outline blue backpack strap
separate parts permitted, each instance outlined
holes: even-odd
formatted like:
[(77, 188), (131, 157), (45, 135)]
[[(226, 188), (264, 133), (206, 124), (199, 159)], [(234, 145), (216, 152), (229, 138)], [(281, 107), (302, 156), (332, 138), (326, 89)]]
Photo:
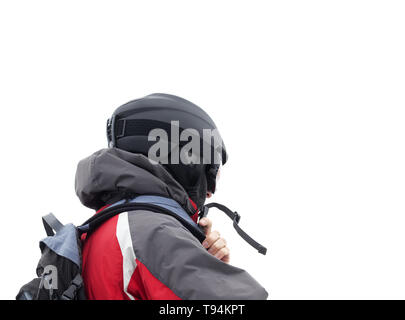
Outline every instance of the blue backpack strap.
[(63, 224), (51, 213), (50, 213), (47, 215), (42, 217), (43, 224), (45, 229), (48, 236), (53, 236), (54, 234), (54, 232), (58, 232), (61, 228), (62, 230)]
[(196, 228), (199, 228), (197, 223), (193, 221), (189, 214), (181, 207), (181, 205), (174, 200), (170, 198), (166, 198), (161, 196), (145, 195), (140, 195), (131, 200), (127, 201), (127, 203), (131, 203), (148, 204), (155, 205), (170, 211), (178, 217), (180, 217), (192, 226)]
[(139, 196), (133, 199), (123, 200), (117, 202), (109, 206), (109, 207), (94, 215), (84, 223), (78, 227), (79, 232), (88, 234), (92, 232), (106, 221), (114, 216), (126, 211), (139, 210), (146, 210), (169, 215), (177, 219), (185, 227), (201, 242), (205, 239), (205, 233), (191, 218), (177, 202), (171, 199), (157, 196), (148, 196)]

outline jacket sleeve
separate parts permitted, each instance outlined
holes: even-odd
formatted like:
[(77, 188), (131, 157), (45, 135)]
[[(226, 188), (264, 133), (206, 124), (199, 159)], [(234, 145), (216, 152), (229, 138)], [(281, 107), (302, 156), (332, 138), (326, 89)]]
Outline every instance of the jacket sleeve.
[(264, 288), (244, 270), (225, 263), (209, 254), (195, 237), (173, 217), (162, 214), (146, 211), (133, 211), (129, 216), (129, 222), (134, 251), (140, 268), (143, 283), (149, 293), (149, 298), (162, 297), (160, 293), (167, 292), (162, 296), (177, 297), (181, 299), (210, 299), (214, 300), (221, 299), (237, 300), (258, 299), (266, 299), (268, 295)]

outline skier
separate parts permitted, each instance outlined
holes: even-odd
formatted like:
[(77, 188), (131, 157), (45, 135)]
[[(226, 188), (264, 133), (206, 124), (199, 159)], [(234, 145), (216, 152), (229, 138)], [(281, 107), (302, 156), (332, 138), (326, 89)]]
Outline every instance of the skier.
[[(82, 273), (88, 299), (133, 299), (138, 300), (173, 299), (267, 299), (267, 291), (245, 271), (229, 264), (229, 250), (225, 241), (217, 231), (212, 231), (212, 222), (207, 218), (198, 218), (205, 201), (215, 192), (216, 182), (221, 166), (227, 161), (227, 154), (214, 122), (201, 108), (182, 98), (166, 94), (152, 94), (125, 104), (117, 109), (107, 123), (108, 148), (100, 150), (79, 162), (75, 182), (76, 193), (83, 204), (97, 211), (96, 215), (110, 207), (126, 201), (144, 202), (166, 208), (171, 212), (176, 212), (176, 216), (164, 214), (158, 210), (137, 210), (121, 213), (109, 219), (93, 232), (83, 237), (83, 268)], [(181, 223), (181, 219), (203, 226), (206, 237), (202, 243)]]

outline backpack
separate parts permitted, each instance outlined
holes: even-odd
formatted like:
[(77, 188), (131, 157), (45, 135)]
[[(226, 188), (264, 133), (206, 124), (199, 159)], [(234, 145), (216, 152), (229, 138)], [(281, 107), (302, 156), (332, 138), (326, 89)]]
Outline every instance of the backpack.
[[(82, 243), (81, 236), (87, 233), (87, 237), (103, 223), (114, 216), (126, 211), (141, 210), (151, 211), (172, 216), (182, 223), (199, 241), (203, 242), (206, 236), (203, 229), (183, 210), (176, 209), (169, 204), (165, 205), (165, 201), (174, 201), (170, 199), (153, 196), (140, 196), (130, 200), (125, 199), (111, 205), (107, 208), (94, 215), (83, 224), (77, 227), (70, 223), (64, 225), (51, 213), (42, 218), (47, 237), (40, 241), (41, 256), (36, 271), (37, 277), (22, 287), (16, 297), (17, 300), (86, 300), (85, 289), (81, 274), (82, 270)], [(238, 226), (240, 216), (222, 205), (215, 203), (211, 203), (203, 207), (200, 213), (200, 218), (207, 216), (209, 208), (215, 207), (226, 213), (233, 221), (234, 226), (239, 235), (262, 254), (266, 254), (266, 249), (251, 238)]]
[(75, 299), (82, 300), (86, 299), (84, 291), (83, 280), (81, 277), (81, 252), (80, 233), (77, 227), (72, 224), (64, 225), (51, 213), (41, 218), (43, 222), (48, 237), (40, 241), (39, 245), (42, 253), (36, 269), (37, 277), (22, 287), (16, 297), (17, 300), (71, 300)]

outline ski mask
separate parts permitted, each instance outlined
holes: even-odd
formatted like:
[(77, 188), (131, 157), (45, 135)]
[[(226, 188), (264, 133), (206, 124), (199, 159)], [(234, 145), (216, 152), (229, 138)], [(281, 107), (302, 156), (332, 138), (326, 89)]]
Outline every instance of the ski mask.
[(181, 184), (186, 191), (190, 198), (196, 205), (199, 210), (204, 204), (206, 199), (207, 191), (206, 165), (198, 164), (192, 164), (188, 165), (180, 164), (173, 165), (169, 164), (164, 166), (175, 179)]

